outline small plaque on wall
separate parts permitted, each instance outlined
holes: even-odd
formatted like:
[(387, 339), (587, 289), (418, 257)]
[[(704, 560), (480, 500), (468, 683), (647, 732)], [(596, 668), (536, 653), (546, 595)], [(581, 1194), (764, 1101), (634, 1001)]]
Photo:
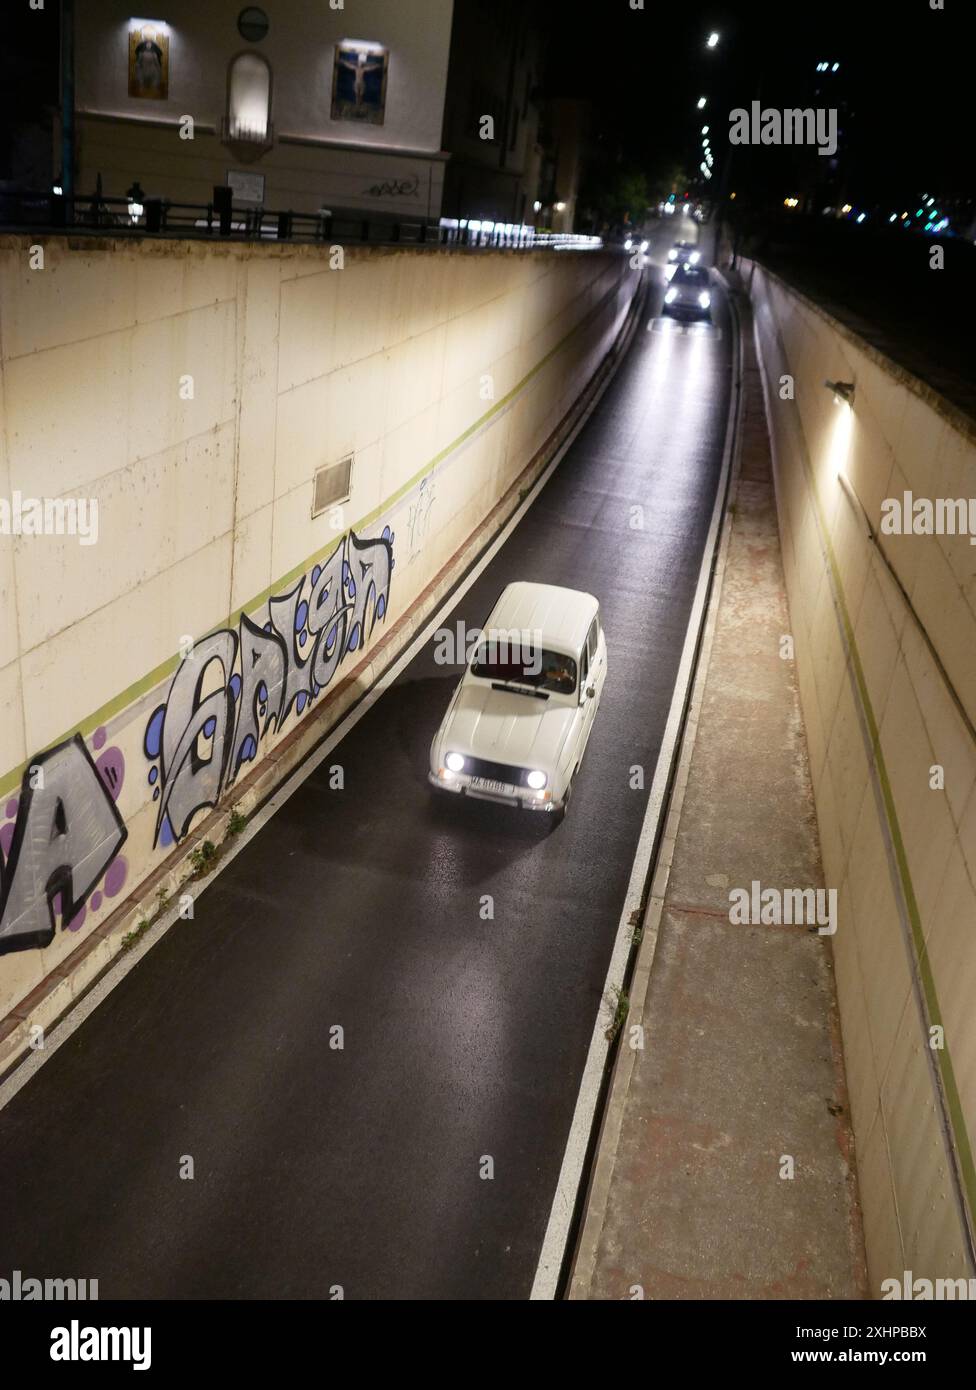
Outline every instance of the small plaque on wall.
[(265, 193), (265, 175), (250, 172), (227, 170), (227, 185), (231, 188), (233, 203), (263, 206)]

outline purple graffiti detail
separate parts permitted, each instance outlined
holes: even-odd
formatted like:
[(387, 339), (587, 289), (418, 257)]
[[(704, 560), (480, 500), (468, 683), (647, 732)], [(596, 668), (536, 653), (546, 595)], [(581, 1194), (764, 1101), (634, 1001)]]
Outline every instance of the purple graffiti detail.
[(103, 886), (106, 897), (116, 897), (126, 881), (128, 867), (126, 859), (120, 856), (114, 860), (106, 873)]
[(101, 908), (103, 900), (102, 893), (96, 890), (92, 895), (89, 904), (89, 908), (92, 912), (96, 912)]
[(9, 856), (13, 839), (15, 827), (14, 822), (9, 822), (0, 827), (0, 849), (5, 859)]
[(64, 924), (65, 929), (72, 932), (77, 932), (83, 925), (87, 915), (87, 909), (86, 905), (82, 905), (72, 918)]
[(122, 751), (118, 747), (114, 746), (102, 754), (95, 763), (103, 782), (113, 799), (117, 801), (123, 785), (125, 773), (125, 760)]
[(15, 797), (7, 801), (5, 809), (6, 816), (11, 819), (15, 818), (17, 814), (19, 805), (19, 800)]
[(103, 747), (107, 738), (107, 731), (104, 726), (100, 726), (94, 733), (92, 739), (93, 747), (97, 750)]

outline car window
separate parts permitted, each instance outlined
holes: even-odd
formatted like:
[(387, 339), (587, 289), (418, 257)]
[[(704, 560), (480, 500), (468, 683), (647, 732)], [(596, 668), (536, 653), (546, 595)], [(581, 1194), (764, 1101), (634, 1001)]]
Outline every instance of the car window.
[(677, 270), (672, 282), (698, 286), (708, 284), (708, 273), (701, 269), (684, 265)]
[(486, 642), (475, 652), (470, 669), (473, 676), (498, 682), (527, 686), (540, 690), (572, 695), (577, 686), (577, 663), (573, 658), (547, 649), (525, 648), (501, 642)]
[(598, 647), (598, 636), (599, 632), (598, 619), (594, 618), (593, 622), (589, 631), (587, 642), (590, 664), (595, 659)]

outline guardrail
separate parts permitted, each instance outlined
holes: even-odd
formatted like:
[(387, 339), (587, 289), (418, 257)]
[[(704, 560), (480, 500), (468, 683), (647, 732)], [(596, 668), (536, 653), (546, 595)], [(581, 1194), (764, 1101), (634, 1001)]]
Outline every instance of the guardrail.
[(104, 196), (98, 188), (94, 194), (66, 196), (57, 191), (0, 190), (0, 231), (129, 235), (270, 242), (392, 245), (405, 244), (432, 248), (593, 250), (605, 245), (601, 237), (540, 231), (531, 226), (463, 219), (418, 220), (383, 218), (348, 211), (307, 213), (233, 204), (231, 188), (215, 187), (213, 200), (205, 205), (144, 196), (136, 183), (127, 197)]

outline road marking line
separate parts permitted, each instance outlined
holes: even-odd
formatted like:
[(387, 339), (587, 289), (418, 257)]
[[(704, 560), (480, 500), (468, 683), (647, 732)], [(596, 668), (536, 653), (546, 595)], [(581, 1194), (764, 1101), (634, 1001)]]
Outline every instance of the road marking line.
[(613, 989), (623, 989), (633, 936), (632, 913), (639, 911), (651, 868), (658, 832), (667, 810), (667, 791), (682, 732), (698, 647), (701, 637), (725, 505), (741, 406), (742, 358), (737, 326), (733, 317), (734, 365), (736, 369), (719, 480), (671, 703), (604, 988), (591, 1039), (572, 1122), (530, 1298), (551, 1300), (556, 1296), (574, 1220), (574, 1214), (611, 1044), (605, 1036), (604, 1004)]

